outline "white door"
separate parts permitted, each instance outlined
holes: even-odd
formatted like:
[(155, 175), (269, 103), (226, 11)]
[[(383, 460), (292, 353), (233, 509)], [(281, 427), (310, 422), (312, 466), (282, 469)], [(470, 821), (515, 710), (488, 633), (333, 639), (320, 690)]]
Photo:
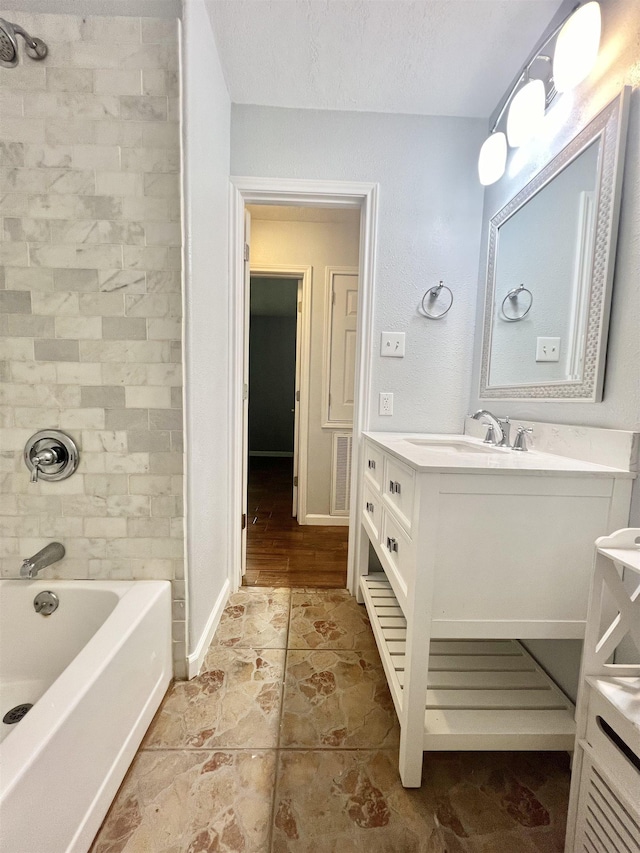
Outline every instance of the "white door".
[(293, 479), (292, 512), (292, 517), (298, 517), (298, 488), (299, 466), (299, 430), (300, 396), (301, 358), (302, 314), (302, 299), (303, 293), (302, 280), (298, 280), (297, 290), (296, 354), (295, 375), (294, 418)]
[(248, 475), (249, 453), (248, 431), (249, 393), (249, 343), (250, 321), (250, 241), (251, 219), (250, 213), (245, 209), (244, 264), (244, 337), (243, 370), (243, 402), (242, 435), (243, 457), (242, 480), (242, 531), (241, 558), (242, 574), (246, 574), (247, 529), (248, 521)]
[(353, 421), (355, 382), (355, 369), (357, 332), (358, 276), (357, 272), (329, 270), (331, 291), (328, 356), (329, 354), (328, 374), (327, 426), (350, 426)]

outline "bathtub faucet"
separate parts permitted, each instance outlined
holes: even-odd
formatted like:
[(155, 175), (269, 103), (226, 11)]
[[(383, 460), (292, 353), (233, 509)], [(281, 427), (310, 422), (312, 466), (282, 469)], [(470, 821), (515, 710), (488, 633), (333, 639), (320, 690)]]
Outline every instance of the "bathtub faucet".
[(20, 572), (20, 576), (26, 578), (32, 578), (36, 577), (38, 573), (48, 566), (62, 559), (65, 555), (65, 548), (60, 542), (54, 542), (47, 545), (33, 556), (23, 560), (22, 566)]

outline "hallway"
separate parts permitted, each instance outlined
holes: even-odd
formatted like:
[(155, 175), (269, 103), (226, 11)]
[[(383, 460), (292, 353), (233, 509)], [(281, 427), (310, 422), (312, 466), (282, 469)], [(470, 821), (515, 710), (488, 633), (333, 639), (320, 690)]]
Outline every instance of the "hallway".
[(92, 847), (92, 853), (305, 853), (562, 853), (569, 784), (567, 753), (455, 752), (425, 754), (422, 788), (409, 790), (401, 786), (397, 770), (399, 727), (366, 613), (345, 590), (243, 589), (231, 596), (198, 678), (172, 684)]
[(251, 457), (249, 471), (247, 553), (247, 569), (243, 584), (247, 586), (269, 587), (342, 588), (346, 587), (348, 526), (323, 526), (299, 525), (296, 518), (292, 517), (292, 462), (291, 458)]

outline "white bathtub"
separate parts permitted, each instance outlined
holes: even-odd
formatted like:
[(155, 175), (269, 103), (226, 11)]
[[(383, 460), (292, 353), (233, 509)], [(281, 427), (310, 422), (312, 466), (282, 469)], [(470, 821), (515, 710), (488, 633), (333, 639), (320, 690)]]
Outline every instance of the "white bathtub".
[[(162, 581), (115, 582), (104, 581), (0, 580), (0, 718), (18, 703), (35, 703), (22, 721), (10, 726), (0, 722), (5, 737), (0, 746), (0, 852), (5, 853), (86, 853), (171, 680), (171, 608), (170, 583)], [(34, 611), (33, 597), (45, 589), (54, 592), (60, 601), (58, 609), (48, 617)]]

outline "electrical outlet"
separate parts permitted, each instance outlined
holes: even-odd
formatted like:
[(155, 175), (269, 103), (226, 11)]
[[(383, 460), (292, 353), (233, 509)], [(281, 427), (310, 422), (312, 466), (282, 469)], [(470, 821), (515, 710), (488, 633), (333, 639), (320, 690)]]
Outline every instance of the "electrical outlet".
[(393, 415), (393, 393), (387, 392), (380, 392), (379, 397), (379, 416), (389, 416)]
[(536, 344), (536, 362), (558, 362), (560, 359), (560, 351), (561, 337), (537, 337)]
[(381, 332), (381, 347), (380, 354), (384, 357), (396, 357), (400, 358), (404, 357), (405, 351), (405, 333), (401, 333)]

